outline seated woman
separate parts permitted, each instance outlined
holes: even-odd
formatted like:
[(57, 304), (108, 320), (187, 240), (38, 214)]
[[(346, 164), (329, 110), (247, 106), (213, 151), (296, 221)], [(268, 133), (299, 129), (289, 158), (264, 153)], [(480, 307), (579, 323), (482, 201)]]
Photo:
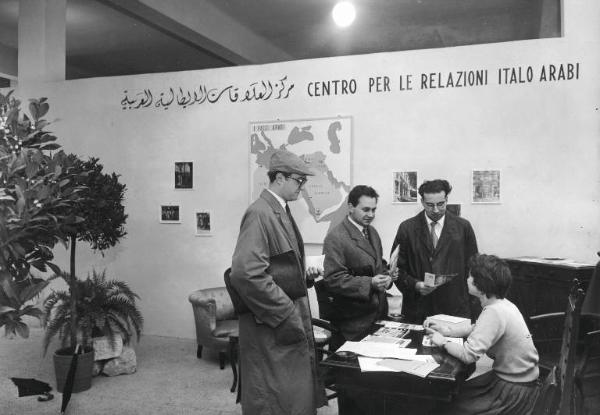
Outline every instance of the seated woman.
[[(498, 257), (491, 255), (476, 254), (469, 261), (470, 274), (467, 280), (468, 292), (479, 299), (483, 309), (474, 326), (469, 323), (457, 326), (453, 326), (427, 319), (424, 323), (432, 343), (436, 346), (445, 348), (448, 353), (466, 363), (472, 363), (478, 360), (484, 353), (494, 360), (493, 370), (467, 381), (459, 394), (452, 403), (443, 405), (436, 413), (453, 414), (496, 414), (525, 415), (531, 412), (538, 393), (537, 380), (539, 375), (538, 362), (538, 353), (533, 343), (532, 338), (522, 315), (516, 306), (505, 297), (513, 278), (506, 263)], [(462, 345), (450, 342), (446, 337), (468, 337)]]

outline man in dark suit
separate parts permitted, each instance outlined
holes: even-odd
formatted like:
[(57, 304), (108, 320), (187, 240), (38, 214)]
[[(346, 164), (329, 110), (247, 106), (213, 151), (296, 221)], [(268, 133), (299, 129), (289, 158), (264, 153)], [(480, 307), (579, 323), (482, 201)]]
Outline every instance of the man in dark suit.
[(287, 205), (291, 201), (297, 200), (308, 175), (314, 175), (303, 160), (286, 150), (276, 150), (271, 157), (268, 175), (270, 183), (257, 200), (249, 206), (242, 220), (240, 231), (232, 262), (230, 281), (239, 315), (239, 337), (241, 376), (241, 402), (243, 415), (286, 414), (315, 415), (318, 408), (326, 403), (324, 389), (318, 377), (316, 353), (305, 276), (304, 246), (301, 235)]
[(333, 322), (341, 331), (343, 338), (333, 342), (338, 343), (344, 340), (356, 340), (366, 332), (376, 320), (383, 318), (387, 313), (386, 289), (391, 286), (392, 280), (386, 272), (382, 259), (382, 247), (380, 237), (371, 223), (375, 217), (378, 195), (374, 189), (360, 184), (352, 189), (348, 197), (349, 215), (326, 236), (324, 243), (324, 281), (329, 293), (333, 298), (333, 311), (336, 317)]
[[(409, 321), (420, 323), (428, 316), (440, 313), (471, 318), (477, 317), (473, 313), (478, 314), (477, 305), (471, 305), (466, 282), (468, 275), (467, 263), (470, 257), (478, 251), (475, 235), (470, 223), (446, 210), (448, 195), (452, 189), (448, 181), (439, 179), (425, 182), (418, 189), (424, 210), (416, 216), (400, 223), (392, 248), (392, 253), (398, 246), (398, 278), (395, 283), (403, 295), (403, 313)], [(451, 280), (440, 286), (428, 286), (424, 281), (426, 273), (441, 275), (455, 275)]]

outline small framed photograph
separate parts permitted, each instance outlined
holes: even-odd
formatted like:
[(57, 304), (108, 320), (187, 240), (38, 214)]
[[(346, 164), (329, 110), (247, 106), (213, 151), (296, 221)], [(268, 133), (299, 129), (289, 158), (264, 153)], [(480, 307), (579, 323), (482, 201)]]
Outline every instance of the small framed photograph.
[(160, 215), (159, 219), (161, 223), (181, 223), (180, 209), (180, 205), (160, 205)]
[(392, 203), (416, 203), (418, 202), (417, 171), (404, 171), (402, 172), (393, 172), (393, 194)]
[(473, 170), (472, 181), (472, 203), (493, 204), (501, 203), (500, 180), (500, 170)]
[(195, 215), (196, 231), (196, 236), (212, 236), (211, 217), (211, 212), (207, 210), (202, 210), (200, 211), (196, 211)]
[(452, 213), (456, 216), (460, 217), (461, 215), (461, 204), (447, 204), (446, 207), (447, 211), (451, 212)]
[(193, 189), (193, 162), (175, 162), (174, 174), (175, 182), (175, 189)]

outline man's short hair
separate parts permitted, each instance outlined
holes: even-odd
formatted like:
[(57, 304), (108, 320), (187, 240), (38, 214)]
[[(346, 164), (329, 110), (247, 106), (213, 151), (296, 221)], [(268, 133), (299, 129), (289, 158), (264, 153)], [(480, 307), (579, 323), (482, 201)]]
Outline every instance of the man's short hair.
[(270, 183), (273, 183), (275, 181), (277, 173), (281, 173), (285, 175), (283, 172), (275, 171), (268, 171), (267, 173)]
[(505, 261), (494, 255), (476, 254), (470, 258), (468, 265), (470, 274), (472, 276), (475, 287), (489, 298), (492, 295), (499, 299), (505, 298), (512, 281), (512, 277), (510, 269)]
[(426, 181), (422, 183), (419, 187), (418, 192), (422, 198), (425, 193), (429, 194), (436, 193), (445, 192), (445, 196), (448, 196), (452, 189), (452, 187), (447, 180), (439, 179), (435, 179), (437, 180)]
[(358, 205), (360, 197), (365, 196), (378, 200), (379, 195), (377, 193), (372, 187), (364, 185), (356, 185), (350, 192), (348, 196), (348, 203), (355, 207)]

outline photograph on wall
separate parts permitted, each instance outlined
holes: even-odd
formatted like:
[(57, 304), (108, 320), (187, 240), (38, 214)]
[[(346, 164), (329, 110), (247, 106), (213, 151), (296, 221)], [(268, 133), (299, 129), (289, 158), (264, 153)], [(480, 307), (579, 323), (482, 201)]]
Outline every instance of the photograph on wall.
[(446, 207), (447, 211), (451, 212), (452, 213), (456, 216), (460, 217), (461, 215), (461, 204), (447, 204)]
[(180, 216), (180, 205), (160, 205), (160, 223), (181, 223)]
[(193, 189), (193, 162), (175, 162), (175, 189)]
[(290, 204), (291, 211), (306, 243), (322, 243), (329, 229), (341, 222), (347, 214), (347, 196), (352, 186), (352, 117), (346, 116), (338, 117), (292, 120), (249, 122), (249, 170), (250, 202), (256, 200), (269, 183), (267, 175), (270, 158), (275, 150), (284, 149), (298, 155), (314, 172), (315, 176), (308, 176), (308, 180), (301, 190), (298, 201)]
[(472, 203), (500, 203), (500, 170), (473, 170), (472, 181)]
[(416, 203), (418, 200), (417, 173), (416, 171), (405, 171), (401, 172), (393, 172), (393, 194), (392, 203)]
[(206, 210), (196, 211), (196, 236), (208, 236), (212, 235), (211, 226), (211, 212)]

